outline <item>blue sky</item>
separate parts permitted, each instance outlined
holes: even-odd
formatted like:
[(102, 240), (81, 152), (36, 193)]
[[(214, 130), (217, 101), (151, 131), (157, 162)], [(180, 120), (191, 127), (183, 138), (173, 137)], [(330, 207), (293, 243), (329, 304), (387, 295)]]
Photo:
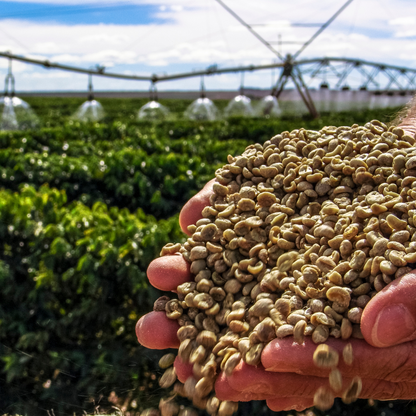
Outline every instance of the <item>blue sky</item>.
[[(105, 0), (10, 0), (0, 2), (0, 51), (10, 51), (16, 54), (87, 68), (102, 64), (109, 71), (136, 75), (167, 74), (204, 69), (213, 64), (223, 67), (272, 63), (278, 59), (231, 16), (214, 0), (134, 0), (117, 2)], [(346, 57), (416, 68), (416, 2), (412, 0), (356, 0), (302, 53), (301, 58), (311, 58), (329, 56)], [(294, 23), (310, 23), (325, 22), (347, 0), (293, 0), (289, 2), (281, 0), (223, 0), (249, 24), (261, 24), (255, 27), (266, 40), (276, 43), (279, 37), (285, 42), (306, 42), (318, 28), (293, 26)], [(43, 68), (16, 62), (13, 66), (17, 90), (84, 90), (87, 83), (86, 76)], [(93, 79), (96, 90), (148, 90), (149, 82), (134, 82), (97, 78)], [(207, 89), (238, 89), (241, 81), (238, 73), (205, 78)], [(245, 86), (267, 88), (271, 86), (271, 71), (252, 72), (245, 76)], [(197, 78), (159, 84), (158, 89), (197, 89), (201, 80)], [(281, 47), (282, 54), (293, 53), (300, 46), (284, 42)], [(0, 80), (6, 74), (7, 61), (0, 58)]]
[(136, 4), (129, 2), (114, 2), (106, 4), (65, 4), (65, 0), (59, 4), (53, 4), (30, 2), (0, 1), (0, 19), (22, 19), (36, 22), (51, 23), (57, 23), (70, 25), (85, 24), (108, 24), (125, 25), (148, 24), (157, 22), (162, 24), (165, 20), (155, 18), (155, 14), (159, 9), (158, 5), (146, 4)]

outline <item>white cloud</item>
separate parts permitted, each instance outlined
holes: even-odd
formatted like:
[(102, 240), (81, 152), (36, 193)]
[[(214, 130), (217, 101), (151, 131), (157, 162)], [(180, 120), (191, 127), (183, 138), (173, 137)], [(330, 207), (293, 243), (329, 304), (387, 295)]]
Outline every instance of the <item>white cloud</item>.
[(117, 35), (113, 34), (111, 35), (102, 31), (101, 33), (96, 33), (89, 35), (84, 36), (79, 38), (77, 42), (82, 43), (86, 42), (93, 43), (104, 43), (114, 45), (122, 45), (132, 40), (130, 36), (122, 34)]
[[(271, 63), (278, 58), (214, 1), (195, 2), (188, 0), (135, 0), (123, 3), (156, 5), (156, 17), (165, 19), (158, 24), (138, 25), (68, 25), (18, 20), (0, 20), (1, 51), (10, 50), (17, 54), (89, 68), (97, 64), (112, 67), (112, 71), (148, 75), (157, 72), (173, 73), (191, 71), (195, 68), (205, 68), (215, 63), (221, 67)], [(403, 0), (367, 0), (353, 3), (298, 57), (303, 58), (330, 56), (347, 57), (406, 66), (414, 66), (414, 42), (409, 38), (416, 35), (415, 29), (416, 3)], [(313, 0), (292, 0), (288, 2), (277, 2), (273, 0), (258, 0), (254, 3), (248, 0), (227, 0), (226, 4), (250, 24), (265, 24), (253, 27), (278, 50), (277, 41), (280, 33), (283, 42), (306, 42), (318, 28), (293, 26), (292, 23), (323, 23), (343, 4), (345, 0), (320, 0), (319, 5)], [(45, 69), (15, 62), (14, 69), (30, 77), (18, 83), (34, 89), (62, 89), (62, 80), (65, 79), (65, 89), (84, 88), (85, 76), (74, 74), (53, 70), (47, 71), (47, 82), (28, 83), (37, 72), (41, 81)], [(239, 74), (209, 77), (209, 86), (239, 85)], [(108, 0), (42, 0), (46, 4), (92, 4), (109, 5), (115, 2)], [(96, 84), (105, 88), (138, 88), (133, 82), (101, 79)], [(270, 75), (252, 73), (246, 77), (251, 82), (259, 82), (259, 86), (269, 84)], [(301, 45), (282, 43), (281, 54), (294, 53)], [(196, 81), (185, 80), (169, 83), (178, 86), (194, 85)], [(8, 61), (0, 59), (0, 82)], [(25, 0), (35, 3), (39, 0)]]
[(413, 16), (404, 16), (406, 17), (401, 17), (393, 19), (389, 21), (389, 25), (398, 27), (394, 33), (394, 37), (399, 38), (408, 38), (416, 36), (416, 31), (414, 27), (416, 23), (416, 18)]
[(400, 38), (408, 38), (416, 36), (416, 30), (414, 29), (410, 29), (412, 30), (400, 31), (399, 31), (395, 33), (395, 37)]
[(110, 62), (113, 64), (133, 64), (138, 62), (136, 58), (137, 54), (131, 51), (121, 51), (114, 49), (107, 49), (84, 55), (81, 59), (85, 62), (99, 62), (101, 63)]
[(55, 55), (51, 57), (50, 61), (56, 63), (62, 63), (66, 64), (70, 63), (74, 64), (78, 64), (82, 62), (82, 58), (81, 57), (77, 55), (65, 54), (58, 54), (60, 55)]
[[(12, 72), (16, 74), (25, 74), (31, 72), (33, 72), (34, 68), (33, 65), (26, 64), (21, 62), (13, 61), (12, 66)], [(0, 59), (0, 69), (4, 69), (4, 73), (6, 73), (8, 69), (9, 65), (9, 64), (8, 60), (4, 59)]]
[(181, 5), (172, 5), (171, 7), (170, 5), (170, 10), (174, 11), (175, 12), (179, 12), (183, 11), (183, 6)]
[(405, 16), (407, 17), (402, 17), (390, 20), (388, 23), (390, 24), (388, 25), (396, 25), (401, 26), (414, 25), (416, 22), (416, 21), (415, 17), (411, 16)]
[(57, 43), (48, 41), (50, 42), (40, 42), (33, 45), (33, 52), (35, 53), (48, 54), (57, 53), (60, 51), (60, 47)]
[(57, 78), (60, 79), (71, 79), (75, 76), (72, 73), (63, 71), (56, 72), (54, 71), (49, 71), (47, 72), (37, 72), (30, 74), (25, 78), (28, 79), (35, 79), (48, 80)]

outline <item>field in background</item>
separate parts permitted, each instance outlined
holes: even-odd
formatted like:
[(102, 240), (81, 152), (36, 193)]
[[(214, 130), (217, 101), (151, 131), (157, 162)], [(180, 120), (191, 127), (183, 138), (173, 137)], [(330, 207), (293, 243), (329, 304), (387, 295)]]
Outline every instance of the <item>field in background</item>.
[[(162, 393), (156, 380), (160, 373), (156, 362), (163, 352), (147, 350), (138, 345), (134, 329), (137, 319), (152, 308), (153, 301), (163, 293), (149, 286), (146, 277), (147, 266), (167, 242), (184, 240), (176, 221), (180, 207), (212, 177), (216, 169), (225, 163), (228, 154), (239, 154), (252, 142), (262, 143), (281, 131), (298, 128), (317, 129), (325, 125), (342, 125), (361, 124), (375, 118), (388, 122), (394, 118), (396, 109), (327, 114), (316, 120), (307, 117), (285, 117), (281, 119), (237, 119), (212, 122), (183, 121), (182, 114), (192, 100), (161, 100), (174, 114), (173, 120), (161, 123), (140, 122), (136, 120), (137, 111), (148, 99), (99, 99), (108, 114), (102, 123), (83, 125), (69, 119), (83, 98), (26, 98), (41, 119), (41, 126), (37, 131), (17, 132), (0, 132), (0, 310), (0, 414), (44, 415), (53, 408), (54, 416), (91, 413), (98, 407), (102, 411), (111, 411), (116, 406), (131, 415), (157, 403)], [(347, 407), (338, 401), (327, 415), (372, 416), (415, 415), (412, 403), (382, 402), (371, 405), (364, 400)], [(241, 405), (239, 415), (272, 414), (261, 401)], [(215, 102), (221, 108), (225, 108), (226, 100)]]
[[(324, 89), (310, 89), (309, 93), (319, 113), (369, 110), (381, 110), (403, 106), (408, 103), (415, 93), (411, 91), (404, 92), (394, 91), (342, 90)], [(279, 97), (279, 105), (284, 116), (307, 115), (308, 111), (296, 89), (284, 89)], [(107, 99), (148, 99), (149, 91), (101, 91), (95, 93), (96, 100)], [(157, 94), (161, 100), (175, 100), (179, 102), (190, 102), (200, 97), (200, 91), (161, 91)], [(49, 99), (53, 97), (66, 98), (86, 98), (86, 92), (43, 92), (33, 93), (18, 93), (23, 98), (32, 97)], [(210, 99), (216, 101), (221, 108), (239, 93), (235, 91), (220, 90), (216, 91), (208, 90), (205, 95)], [(243, 90), (245, 95), (255, 102), (270, 94), (270, 89), (259, 89), (247, 87)]]
[[(373, 118), (380, 118), (387, 122), (392, 121), (398, 109), (410, 100), (411, 96), (388, 96), (384, 94), (380, 96), (371, 104), (371, 96), (368, 91), (324, 91), (316, 91), (316, 104), (321, 116), (319, 120), (312, 121), (303, 103), (299, 98), (296, 91), (285, 91), (286, 100), (278, 100), (283, 112), (282, 118), (277, 120), (269, 120), (261, 119), (263, 123), (274, 125), (282, 123), (282, 128), (298, 128), (299, 124), (297, 120), (301, 118), (307, 123), (304, 127), (314, 128), (328, 124), (343, 124), (362, 123)], [(33, 108), (45, 127), (64, 125), (86, 99), (86, 95), (77, 97), (22, 96)], [(103, 106), (107, 116), (102, 122), (107, 124), (115, 121), (133, 123), (137, 122), (137, 114), (140, 108), (150, 100), (146, 97), (122, 98), (96, 97)], [(171, 121), (184, 121), (183, 113), (195, 98), (178, 99), (170, 98), (160, 98), (159, 102), (167, 107), (171, 113)], [(221, 113), (229, 103), (228, 99), (212, 99)], [(252, 104), (255, 108), (261, 96), (253, 92), (252, 96)], [(230, 97), (234, 97), (238, 93), (229, 93)], [(321, 99), (327, 99), (324, 103)]]

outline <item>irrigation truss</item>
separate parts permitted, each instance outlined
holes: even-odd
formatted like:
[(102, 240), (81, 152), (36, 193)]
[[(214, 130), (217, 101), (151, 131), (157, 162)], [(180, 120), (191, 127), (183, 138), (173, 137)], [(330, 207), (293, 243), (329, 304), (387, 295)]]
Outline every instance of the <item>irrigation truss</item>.
[(147, 76), (122, 74), (107, 71), (105, 67), (97, 65), (94, 69), (89, 69), (30, 58), (6, 52), (0, 52), (0, 57), (40, 66), (50, 69), (56, 69), (89, 75), (91, 85), (91, 77), (95, 76), (137, 81), (149, 81), (153, 87), (159, 82), (176, 80), (194, 77), (212, 76), (228, 73), (243, 73), (277, 68), (281, 68), (280, 75), (270, 94), (278, 98), (286, 86), (290, 84), (296, 88), (311, 115), (317, 118), (318, 114), (310, 92), (311, 88), (329, 88), (347, 90), (354, 88), (361, 90), (371, 90), (377, 93), (394, 93), (403, 95), (416, 91), (416, 68), (409, 68), (350, 58), (328, 57), (308, 59), (298, 59), (299, 55), (320, 35), (353, 0), (348, 0), (343, 5), (328, 21), (321, 25), (311, 38), (293, 55), (282, 56), (274, 47), (272, 43), (266, 40), (221, 0), (214, 0), (219, 4), (254, 35), (265, 46), (281, 60), (267, 65), (253, 65), (222, 68), (212, 64), (203, 70), (164, 75), (151, 74)]

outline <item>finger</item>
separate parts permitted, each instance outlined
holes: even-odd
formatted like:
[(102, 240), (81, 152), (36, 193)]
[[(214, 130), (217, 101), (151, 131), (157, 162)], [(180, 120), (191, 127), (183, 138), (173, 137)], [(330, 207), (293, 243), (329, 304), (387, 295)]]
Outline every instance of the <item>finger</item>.
[[(332, 390), (329, 384), (328, 377), (320, 377), (301, 374), (289, 373), (275, 373), (266, 371), (260, 366), (256, 367), (248, 365), (244, 363), (240, 363), (234, 370), (232, 375), (227, 380), (229, 385), (233, 390), (248, 394), (253, 393), (263, 399), (274, 398), (278, 399), (287, 398), (302, 397), (306, 399), (313, 399), (315, 393), (319, 387), (326, 387), (333, 393), (335, 397), (341, 397), (343, 392), (349, 387), (352, 381), (352, 377), (343, 377), (342, 389), (337, 392)], [(410, 400), (416, 397), (416, 383), (403, 382), (397, 383), (367, 378), (362, 378), (362, 390), (358, 398), (372, 398), (376, 400), (389, 400), (393, 399)]]
[(194, 224), (200, 219), (202, 218), (201, 212), (206, 206), (210, 205), (209, 199), (212, 193), (213, 193), (212, 186), (216, 179), (213, 179), (207, 183), (202, 190), (189, 200), (183, 207), (179, 215), (179, 223), (183, 232), (188, 235), (191, 235), (187, 229), (188, 225)]
[(406, 122), (401, 123), (398, 127), (402, 128), (405, 132), (406, 133), (413, 137), (416, 135), (416, 119), (411, 120), (407, 119)]
[[(217, 379), (215, 387), (217, 397), (221, 400), (235, 401), (239, 401), (262, 400), (259, 395), (251, 393), (242, 393), (232, 389), (228, 383), (227, 378), (222, 372)], [(188, 378), (193, 376), (193, 368), (192, 364), (187, 363), (183, 363), (179, 357), (177, 356), (174, 363), (175, 371), (180, 382), (184, 383)]]
[(136, 333), (139, 343), (150, 349), (157, 349), (178, 348), (180, 344), (176, 334), (179, 328), (179, 325), (176, 320), (171, 320), (167, 318), (165, 312), (155, 312), (155, 311), (147, 314), (140, 318), (136, 325)]
[[(326, 343), (337, 351), (340, 357), (338, 368), (344, 376), (353, 377), (357, 375), (363, 378), (386, 380), (396, 382), (416, 381), (415, 369), (416, 365), (416, 343), (407, 343), (397, 346), (382, 349), (373, 347), (363, 340), (355, 339), (350, 339), (346, 342), (341, 339), (328, 339)], [(313, 354), (317, 345), (308, 337), (302, 345), (293, 342), (293, 338), (289, 337), (283, 339), (271, 341), (264, 349), (262, 355), (262, 363), (268, 372), (276, 372), (295, 373), (323, 377), (328, 377), (329, 370), (318, 368), (313, 361)], [(353, 350), (353, 362), (350, 366), (345, 363), (342, 357), (343, 350), (347, 342), (352, 344)]]
[(193, 376), (193, 368), (192, 364), (187, 363), (183, 363), (179, 357), (177, 356), (174, 363), (175, 371), (180, 382), (185, 383), (185, 382), (188, 378)]
[(267, 405), (271, 410), (276, 412), (283, 411), (289, 411), (291, 410), (302, 411), (313, 406), (313, 399), (309, 398), (299, 397), (295, 397), (291, 398), (275, 398), (267, 400)]
[[(215, 387), (217, 397), (221, 400), (235, 401), (239, 401), (239, 397), (241, 396), (241, 393), (231, 388), (228, 383), (227, 378), (221, 374), (217, 379)], [(174, 364), (176, 374), (180, 382), (185, 383), (188, 378), (193, 376), (193, 368), (192, 364), (182, 362), (179, 357), (176, 357)]]
[(405, 132), (413, 137), (415, 136), (416, 130), (416, 96), (414, 96), (412, 100), (408, 103), (404, 110), (399, 113), (403, 118), (404, 114), (404, 117), (398, 126), (399, 127), (406, 131)]
[[(414, 105), (409, 109), (408, 114), (401, 122), (398, 126), (398, 127), (402, 128), (405, 132), (413, 137), (416, 135), (416, 106)], [(416, 100), (414, 98), (413, 102), (414, 104)]]
[(399, 344), (416, 339), (416, 303), (414, 300), (416, 297), (416, 270), (415, 270), (395, 280), (389, 284), (381, 291), (367, 304), (362, 317), (361, 329), (364, 337), (369, 344), (378, 347), (386, 347)]
[(222, 401), (239, 401), (239, 396), (240, 398), (241, 393), (231, 388), (228, 382), (227, 378), (224, 374), (220, 374), (217, 378), (215, 384), (215, 390), (217, 398)]
[(156, 259), (151, 262), (147, 270), (147, 275), (152, 286), (164, 291), (172, 291), (177, 289), (177, 286), (191, 280), (190, 265), (181, 255), (168, 255)]
[(264, 367), (260, 366), (251, 366), (241, 362), (234, 370), (232, 374), (227, 380), (231, 388), (242, 393), (251, 393), (261, 395), (264, 400), (267, 395), (275, 397), (273, 398), (296, 397), (312, 397), (317, 388), (323, 385), (329, 385), (327, 377), (320, 377), (305, 375), (300, 375), (293, 373), (276, 373), (265, 371)]
[[(220, 400), (239, 401), (264, 400), (264, 395), (262, 394), (240, 392), (232, 389), (229, 384), (227, 378), (222, 372), (217, 379), (215, 386), (216, 395)], [(187, 363), (183, 363), (179, 357), (176, 357), (174, 364), (175, 370), (179, 381), (183, 383), (189, 378), (193, 376), (193, 368), (192, 364)]]
[(217, 378), (215, 385), (215, 389), (216, 395), (220, 401), (225, 401), (223, 400), (238, 402), (236, 401), (246, 402), (254, 400), (264, 400), (267, 398), (272, 398), (275, 396), (272, 394), (268, 394), (248, 392), (242, 392), (234, 389), (229, 383), (229, 379), (224, 373), (220, 373), (220, 374)]
[[(232, 375), (227, 380), (231, 389), (247, 394), (254, 393), (263, 400), (270, 398), (279, 399), (284, 398), (300, 397), (312, 399), (315, 393), (319, 387), (325, 387), (331, 391), (335, 397), (340, 397), (345, 390), (351, 385), (352, 377), (344, 377), (341, 390), (337, 392), (332, 390), (329, 384), (328, 377), (320, 377), (291, 373), (274, 373), (266, 371), (260, 366), (256, 367), (248, 365), (244, 363), (240, 363), (234, 370)], [(412, 400), (416, 395), (416, 383), (403, 382), (397, 383), (381, 380), (362, 378), (362, 390), (359, 397), (364, 399), (368, 398), (372, 398), (376, 400)]]

